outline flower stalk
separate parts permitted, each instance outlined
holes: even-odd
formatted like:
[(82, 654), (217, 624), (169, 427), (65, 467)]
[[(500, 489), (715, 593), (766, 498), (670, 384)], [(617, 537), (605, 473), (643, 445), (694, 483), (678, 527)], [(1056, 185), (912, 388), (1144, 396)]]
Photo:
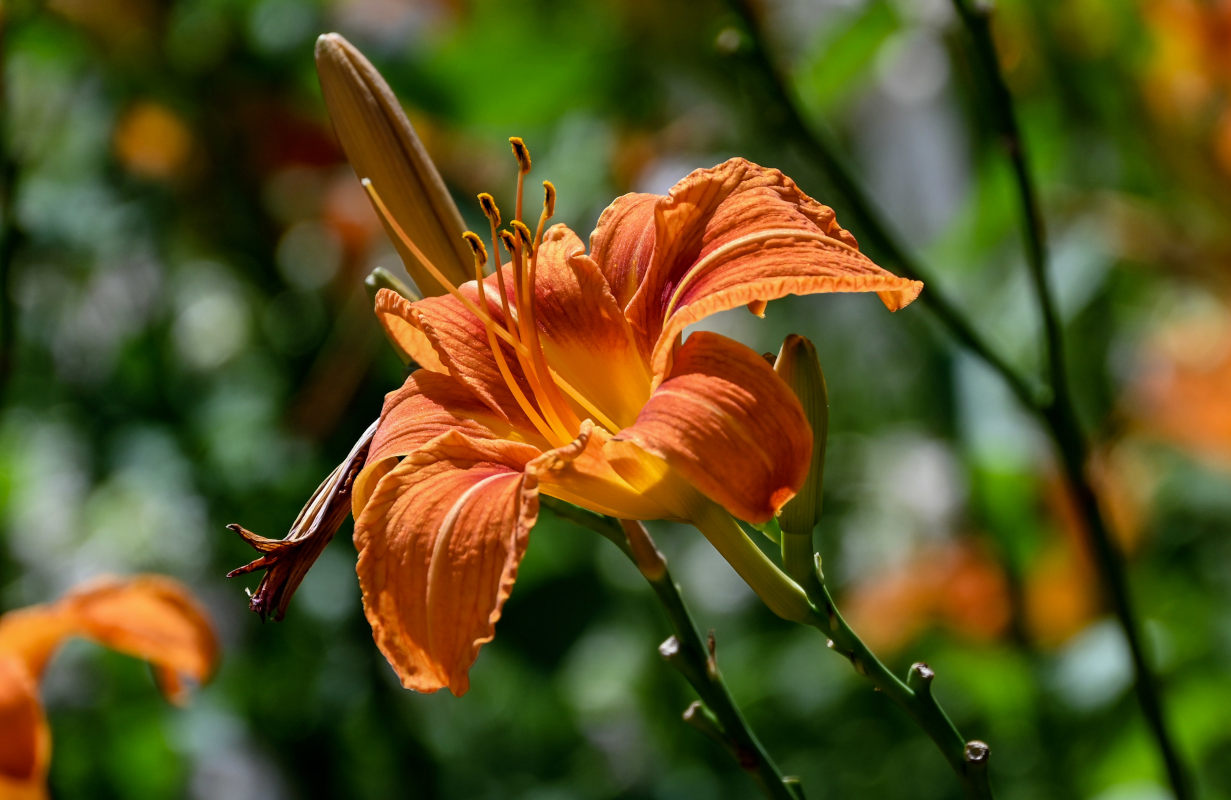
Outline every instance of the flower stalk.
[(688, 681), (701, 698), (684, 712), (684, 721), (722, 745), (768, 797), (780, 800), (805, 800), (797, 778), (784, 776), (745, 720), (718, 669), (712, 635), (703, 638), (663, 557), (640, 522), (604, 517), (551, 498), (542, 498), (541, 503), (558, 517), (594, 531), (610, 541), (635, 564), (650, 585), (674, 632), (659, 648), (660, 655)]

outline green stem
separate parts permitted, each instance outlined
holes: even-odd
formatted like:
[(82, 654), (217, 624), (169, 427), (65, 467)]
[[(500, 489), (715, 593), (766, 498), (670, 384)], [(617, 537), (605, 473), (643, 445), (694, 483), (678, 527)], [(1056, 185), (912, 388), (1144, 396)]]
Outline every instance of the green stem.
[(985, 800), (993, 797), (987, 775), (989, 747), (981, 741), (965, 739), (931, 693), (934, 672), (922, 661), (911, 666), (906, 683), (899, 679), (870, 651), (838, 611), (821, 576), (818, 559), (803, 584), (816, 610), (810, 623), (829, 638), (832, 649), (846, 657), (858, 673), (868, 678), (878, 690), (908, 714), (936, 745), (961, 782), (966, 796), (972, 800)]
[(703, 705), (690, 707), (685, 714), (686, 721), (724, 746), (767, 797), (783, 800), (805, 800), (797, 779), (784, 776), (746, 722), (717, 667), (712, 644), (703, 638), (663, 558), (639, 522), (622, 521), (594, 514), (553, 498), (541, 497), (539, 502), (559, 517), (599, 533), (618, 547), (638, 568), (653, 590), (667, 617), (674, 634), (659, 648), (663, 657), (688, 680), (701, 698)]
[(989, 9), (966, 0), (953, 0), (954, 7), (970, 34), (977, 61), (982, 67), (990, 115), (1009, 159), (1020, 200), (1024, 247), (1045, 334), (1052, 399), (1038, 410), (1059, 452), (1067, 479), (1076, 496), (1107, 598), (1121, 627), (1130, 650), (1138, 701), (1162, 759), (1176, 800), (1187, 800), (1191, 795), (1187, 776), (1168, 728), (1157, 679), (1146, 656), (1121, 554), (1116, 548), (1085, 469), (1089, 459), (1088, 443), (1078, 421), (1067, 373), (1061, 320), (1047, 273), (1046, 232), (1035, 185), (1031, 177), (1025, 144), (1016, 117), (1013, 101), (1000, 67), (991, 31)]
[(812, 548), (811, 537), (795, 533), (783, 533), (784, 562), (790, 577), (769, 560), (743, 532), (738, 523), (716, 505), (712, 512), (703, 514), (693, 522), (776, 614), (815, 627), (827, 636), (833, 649), (848, 658), (858, 673), (869, 678), (878, 689), (909, 714), (916, 723), (936, 744), (962, 783), (967, 797), (981, 800), (992, 797), (986, 771), (988, 748), (983, 742), (965, 740), (929, 691), (933, 672), (923, 664), (912, 666), (910, 686), (894, 676), (866, 646), (844, 620), (832, 600), (820, 572), (818, 558)]

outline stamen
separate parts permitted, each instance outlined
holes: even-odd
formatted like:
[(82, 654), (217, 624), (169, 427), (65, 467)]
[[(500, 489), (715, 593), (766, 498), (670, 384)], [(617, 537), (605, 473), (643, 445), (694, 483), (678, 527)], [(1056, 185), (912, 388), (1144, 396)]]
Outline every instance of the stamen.
[(521, 137), (510, 137), (509, 141), (514, 155), (518, 163), (520, 171), (527, 173), (531, 171), (531, 158), (527, 147)]
[[(500, 276), (501, 272), (499, 260), (499, 248), (496, 242), (496, 230), (500, 223), (501, 219), (500, 211), (493, 198), (489, 193), (480, 193), (477, 198), (485, 216), (489, 221), (492, 234), (494, 255), (497, 260), (495, 267), (495, 273)], [(497, 290), (500, 298), (505, 327), (515, 339), (519, 339), (511, 312), (503, 277), (501, 276), (497, 283)]]
[[(514, 282), (514, 297), (518, 314), (518, 335), (523, 347), (518, 353), (518, 358), (532, 393), (549, 425), (567, 439), (572, 439), (572, 431), (576, 431), (580, 421), (557, 393), (544, 364), (542, 371), (537, 368), (538, 362), (534, 357), (534, 347), (527, 348), (527, 342), (536, 342), (535, 331), (527, 325), (524, 287), (524, 274), (525, 254), (520, 245), (519, 237), (507, 230), (500, 230), (499, 237), (510, 255)], [(515, 228), (522, 223), (515, 220), (512, 224)]]
[[(513, 347), (519, 357), (530, 357), (527, 348), (507, 330), (499, 326), (486, 310), (482, 309), (457, 289), (423, 253), (395, 219), (369, 179), (363, 179), (361, 183), (369, 195), (378, 213), (394, 234), (441, 284), (460, 304), (482, 322), (489, 334), (494, 335)], [(556, 383), (570, 396), (586, 405), (579, 392), (560, 377), (553, 373)], [(599, 414), (594, 418), (613, 432), (620, 429)], [(549, 441), (557, 442), (557, 437), (551, 436), (540, 430)], [(568, 443), (566, 439), (555, 446)]]
[(491, 194), (487, 193), (479, 193), (478, 198), (482, 211), (487, 219), (495, 226), (499, 226), (501, 222), (500, 212)]
[(488, 259), (486, 248), (478, 235), (471, 231), (464, 231), (463, 238), (472, 249), (477, 265), (476, 272), (483, 272)]
[(544, 195), (544, 200), (543, 209), (540, 216), (534, 239), (534, 245), (536, 252), (542, 240), (542, 235), (547, 221), (554, 215), (556, 198), (556, 191), (554, 185), (549, 181), (543, 181)]
[(549, 181), (544, 181), (543, 186), (545, 194), (544, 207), (544, 215), (548, 218), (554, 216), (556, 197), (556, 190), (553, 184)]
[(515, 158), (519, 167), (517, 183), (515, 214), (515, 219), (519, 220), (523, 219), (523, 196), (524, 178), (530, 172), (531, 166), (530, 154), (523, 140), (519, 137), (511, 137), (509, 141)]
[[(394, 234), (399, 240), (425, 267), (432, 276), (456, 299), (468, 310), (487, 325), (496, 325), (489, 315), (461, 293), (425, 255), (409, 236), (393, 216), (369, 179), (365, 178), (360, 182), (367, 192), (383, 221), (392, 229)], [(496, 326), (496, 334), (515, 347), (520, 346), (520, 342), (514, 339), (509, 332)]]
[(510, 226), (515, 233), (522, 247), (529, 252), (533, 252), (533, 238), (528, 228), (520, 219), (511, 221)]
[[(494, 328), (488, 326), (487, 331), (489, 347), (501, 376), (513, 395), (515, 400), (540, 434), (558, 446), (568, 442), (571, 437), (561, 437), (551, 425), (547, 424), (522, 391), (510, 371), (495, 335)], [(466, 231), (462, 236), (470, 246), (474, 255), (474, 264), (479, 302), (480, 306), (486, 308), (485, 281), (484, 269), (487, 259), (487, 253), (480, 238), (472, 232)]]

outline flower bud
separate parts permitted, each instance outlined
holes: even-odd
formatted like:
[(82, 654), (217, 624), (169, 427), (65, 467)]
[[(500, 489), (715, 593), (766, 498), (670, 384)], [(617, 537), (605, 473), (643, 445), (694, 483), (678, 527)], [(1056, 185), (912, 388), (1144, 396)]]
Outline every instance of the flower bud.
[[(321, 35), (316, 44), (316, 64), (325, 101), (339, 141), (359, 179), (368, 178), (401, 228), (410, 235), (424, 256), (449, 280), (458, 286), (471, 278), (472, 254), (461, 238), (464, 225), (458, 209), (390, 88), (369, 61), (343, 37), (334, 33)], [(385, 223), (386, 227), (422, 296), (442, 295), (446, 290)]]
[(828, 427), (828, 399), (825, 381), (813, 344), (803, 337), (791, 333), (784, 341), (774, 366), (775, 372), (788, 385), (798, 398), (813, 432), (813, 447), (808, 475), (798, 494), (784, 506), (778, 518), (783, 533), (808, 536), (811, 542), (811, 534), (820, 517), (822, 502), (823, 469)]

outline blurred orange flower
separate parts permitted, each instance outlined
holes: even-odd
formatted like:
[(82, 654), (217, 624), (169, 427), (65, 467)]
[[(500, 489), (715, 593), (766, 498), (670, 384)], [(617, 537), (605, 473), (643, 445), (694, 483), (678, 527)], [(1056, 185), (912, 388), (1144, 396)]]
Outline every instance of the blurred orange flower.
[(46, 776), (51, 754), (51, 735), (38, 695), (38, 684), (51, 657), (64, 639), (78, 635), (152, 663), (161, 689), (170, 700), (179, 704), (187, 698), (183, 677), (201, 683), (212, 673), (217, 657), (217, 642), (206, 614), (179, 583), (157, 576), (147, 575), (121, 580), (101, 580), (76, 589), (54, 603), (16, 610), (0, 616), (0, 800), (14, 800), (46, 797)]
[(1129, 393), (1129, 412), (1137, 429), (1148, 436), (1166, 441), (1216, 465), (1231, 468), (1231, 312), (1224, 308), (1214, 313), (1195, 315), (1163, 329), (1147, 343), (1143, 356), (1144, 368)]
[(1010, 618), (1010, 608), (1006, 582), (999, 564), (974, 542), (965, 539), (950, 541), (923, 549), (906, 563), (892, 569), (874, 574), (856, 584), (844, 600), (844, 614), (872, 651), (887, 653), (898, 650), (929, 626), (938, 625), (982, 641), (995, 639), (1007, 631)]
[(113, 138), (113, 147), (119, 161), (130, 171), (142, 177), (165, 180), (175, 177), (185, 168), (192, 153), (193, 142), (192, 135), (186, 124), (169, 109), (159, 103), (141, 102), (128, 109), (117, 123)]

